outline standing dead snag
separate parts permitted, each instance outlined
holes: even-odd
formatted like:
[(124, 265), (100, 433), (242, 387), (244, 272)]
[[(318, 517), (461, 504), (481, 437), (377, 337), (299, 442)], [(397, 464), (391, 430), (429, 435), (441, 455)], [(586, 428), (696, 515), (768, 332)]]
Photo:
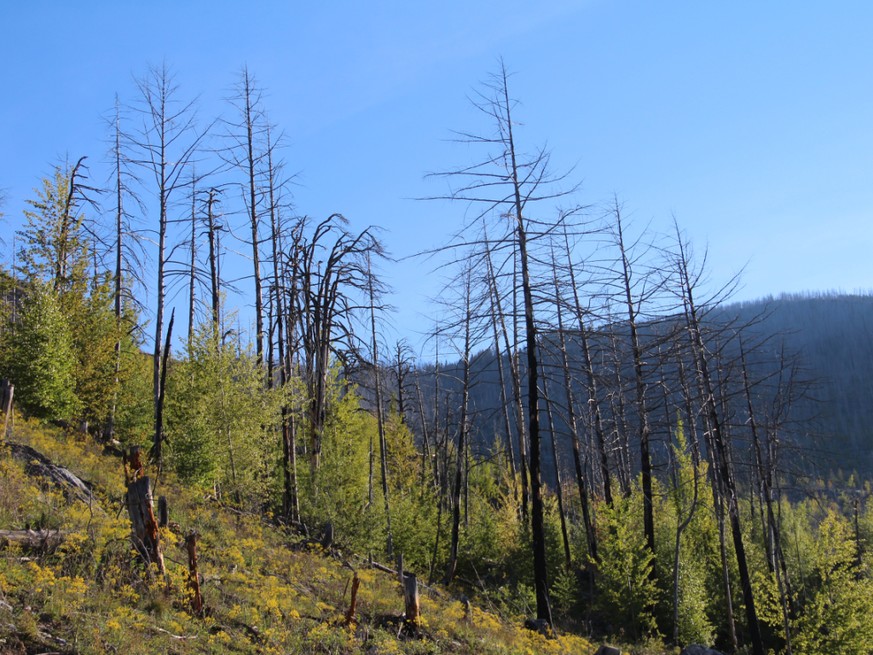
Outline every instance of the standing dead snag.
[(14, 390), (14, 385), (9, 381), (4, 379), (2, 383), (2, 406), (4, 414), (4, 420), (3, 439), (7, 438), (11, 435), (9, 429), (10, 423), (10, 418), (12, 413)]
[(403, 580), (403, 589), (405, 608), (404, 623), (409, 626), (413, 627), (417, 626), (420, 610), (419, 596), (417, 579), (414, 573), (406, 573)]
[(352, 625), (357, 622), (355, 617), (356, 613), (357, 594), (360, 584), (360, 580), (356, 572), (354, 572), (351, 587), (351, 592), (349, 608), (346, 613), (345, 618), (345, 623), (348, 625)]
[(11, 436), (10, 427), (10, 419), (12, 416), (12, 398), (15, 394), (15, 385), (8, 380), (3, 380), (3, 398), (2, 402), (3, 408), (3, 439), (7, 439)]
[(185, 537), (185, 544), (188, 556), (189, 574), (189, 587), (192, 593), (191, 606), (193, 613), (197, 616), (203, 615), (203, 603), (197, 566), (197, 560), (196, 543), (198, 535), (196, 531), (192, 531)]
[(150, 477), (142, 475), (143, 471), (140, 449), (134, 446), (129, 456), (130, 472), (125, 467), (125, 475), (127, 483), (126, 503), (132, 527), (132, 538), (134, 546), (147, 565), (154, 562), (162, 575), (165, 571), (164, 560), (160, 544), (159, 531), (153, 508), (153, 497)]

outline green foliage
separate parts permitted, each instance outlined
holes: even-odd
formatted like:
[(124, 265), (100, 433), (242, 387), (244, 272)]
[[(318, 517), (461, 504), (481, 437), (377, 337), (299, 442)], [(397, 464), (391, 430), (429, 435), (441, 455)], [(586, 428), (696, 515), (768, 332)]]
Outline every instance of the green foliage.
[[(81, 502), (67, 502), (59, 490), (41, 488), (26, 476), (20, 463), (3, 457), (0, 463), (0, 520), (31, 520), (39, 515), (64, 532), (65, 542), (55, 551), (34, 556), (9, 543), (0, 562), (0, 583), (4, 601), (0, 606), (0, 641), (12, 652), (56, 652), (61, 638), (83, 654), (114, 652), (147, 655), (151, 653), (295, 653), (357, 654), (378, 652), (413, 655), (501, 655), (585, 653), (593, 650), (587, 640), (568, 634), (550, 640), (474, 605), (469, 612), (446, 594), (422, 594), (420, 628), (423, 639), (398, 639), (396, 628), (386, 629), (379, 617), (396, 614), (403, 608), (396, 577), (370, 568), (351, 555), (352, 571), (340, 560), (252, 514), (236, 512), (205, 498), (199, 489), (179, 485), (172, 474), (162, 476), (162, 492), (170, 498), (171, 526), (161, 529), (167, 564), (167, 577), (146, 575), (131, 554), (129, 519), (113, 510), (123, 491), (118, 461), (100, 453), (102, 449), (88, 440), (43, 430), (34, 422), (18, 420), (16, 437), (71, 468), (81, 477), (96, 481), (94, 511)], [(186, 557), (172, 553), (189, 530), (196, 530), (203, 597), (208, 609), (204, 617), (191, 613)], [(360, 581), (354, 624), (346, 625), (343, 618), (349, 604), (349, 583), (354, 574)], [(507, 605), (532, 602), (532, 592), (527, 588), (521, 597), (500, 593)]]
[[(388, 458), (392, 531), (394, 550), (403, 553), (405, 567), (414, 571), (424, 572), (429, 570), (434, 540), (436, 535), (438, 512), (436, 494), (427, 476), (422, 486), (421, 470), (422, 459), (415, 447), (412, 434), (406, 424), (402, 422), (396, 411), (390, 411), (384, 422)], [(380, 462), (377, 456), (376, 471)]]
[(851, 525), (848, 521), (830, 509), (818, 527), (818, 536), (812, 562), (812, 573), (815, 579), (814, 589), (807, 591), (809, 598), (797, 623), (797, 632), (794, 642), (796, 652), (815, 655), (839, 652), (854, 653), (869, 652), (873, 641), (873, 623), (870, 619), (873, 614), (873, 583), (867, 571), (860, 570), (855, 563), (855, 549)]
[(7, 332), (4, 351), (8, 353), (4, 368), (6, 373), (16, 385), (16, 400), (29, 415), (46, 420), (71, 420), (82, 405), (75, 393), (75, 371), (77, 359), (70, 327), (61, 309), (58, 295), (49, 284), (34, 280), (23, 301), (17, 325)]
[(228, 491), (237, 502), (244, 497), (263, 500), (267, 496), (275, 462), (278, 458), (278, 439), (268, 435), (268, 428), (275, 425), (277, 418), (277, 397), (264, 388), (263, 370), (252, 353), (233, 343), (223, 344), (217, 343), (210, 325), (204, 325), (197, 331), (186, 360), (173, 363), (168, 378), (167, 405), (167, 433), (170, 446), (170, 462), (182, 479), (203, 486), (213, 486), (220, 495)]
[(118, 339), (125, 337), (127, 322), (117, 325), (113, 309), (113, 299), (108, 279), (94, 281), (87, 296), (70, 292), (61, 297), (68, 324), (76, 327), (72, 331), (74, 348), (76, 355), (75, 378), (75, 393), (81, 404), (80, 419), (94, 425), (101, 425), (109, 417), (117, 391), (115, 380), (115, 344)]
[[(385, 543), (381, 496), (374, 489), (374, 502), (368, 505), (368, 483), (370, 443), (376, 443), (376, 422), (373, 416), (361, 410), (358, 396), (353, 389), (344, 391), (335, 374), (329, 380), (327, 414), (323, 435), (321, 461), (314, 481), (310, 479), (310, 467), (299, 467), (301, 496), (301, 512), (306, 523), (319, 528), (331, 522), (338, 541), (360, 552), (382, 552)], [(374, 487), (379, 489), (378, 464), (374, 463)]]
[(142, 352), (135, 341), (124, 338), (120, 355), (121, 373), (116, 405), (115, 426), (116, 437), (124, 446), (137, 445), (144, 446), (150, 441), (154, 426), (153, 417), (153, 403), (152, 360), (150, 356)]
[(685, 436), (681, 419), (674, 432), (675, 442), (672, 446), (674, 465), (671, 485), (666, 495), (666, 504), (660, 507), (659, 556), (660, 570), (664, 572), (662, 587), (670, 590), (661, 604), (672, 609), (676, 532), (681, 523), (688, 520), (679, 541), (678, 582), (678, 627), (678, 639), (681, 644), (699, 643), (706, 644), (713, 643), (714, 627), (709, 617), (713, 593), (707, 579), (710, 563), (716, 564), (717, 554), (712, 546), (718, 541), (712, 521), (712, 497), (706, 481), (706, 463), (695, 467)]
[(603, 531), (599, 549), (598, 584), (600, 610), (612, 620), (612, 632), (617, 633), (621, 631), (635, 639), (653, 634), (656, 628), (654, 613), (658, 591), (651, 575), (654, 563), (654, 556), (648, 549), (641, 528), (641, 494), (637, 493), (630, 496), (616, 499), (612, 507), (602, 506), (599, 513), (600, 525)]
[(52, 176), (42, 180), (41, 188), (35, 189), (36, 197), (26, 202), (33, 209), (25, 211), (25, 227), (18, 234), (22, 244), (18, 253), (19, 271), (27, 278), (36, 278), (50, 282), (52, 287), (62, 295), (78, 287), (80, 295), (87, 278), (88, 256), (87, 239), (84, 228), (86, 219), (76, 205), (78, 194), (71, 187), (73, 170), (68, 166), (56, 166)]
[[(25, 278), (23, 285), (26, 296), (33, 298), (25, 302), (20, 325), (10, 327), (13, 342), (20, 337), (30, 342), (19, 344), (24, 349), (47, 349), (59, 362), (57, 371), (46, 369), (44, 361), (38, 363), (16, 362), (25, 353), (19, 352), (10, 358), (10, 373), (15, 377), (25, 375), (23, 380), (14, 380), (19, 387), (22, 403), (38, 416), (103, 426), (111, 415), (119, 393), (119, 384), (126, 383), (129, 372), (123, 362), (116, 379), (116, 342), (122, 340), (122, 349), (129, 351), (137, 347), (131, 338), (133, 316), (127, 316), (119, 323), (114, 315), (111, 279), (108, 274), (89, 273), (88, 222), (78, 205), (81, 198), (81, 170), (56, 167), (52, 177), (44, 179), (35, 199), (27, 201), (31, 209), (25, 212), (25, 229), (19, 233), (18, 270)], [(35, 325), (33, 312), (28, 313), (28, 301), (31, 309), (38, 303), (43, 304), (39, 325)], [(68, 388), (60, 399), (57, 387), (60, 378)], [(41, 331), (56, 333), (46, 338), (34, 339)], [(71, 349), (74, 361), (71, 367), (68, 360)], [(54, 387), (55, 391), (47, 393), (46, 387)]]

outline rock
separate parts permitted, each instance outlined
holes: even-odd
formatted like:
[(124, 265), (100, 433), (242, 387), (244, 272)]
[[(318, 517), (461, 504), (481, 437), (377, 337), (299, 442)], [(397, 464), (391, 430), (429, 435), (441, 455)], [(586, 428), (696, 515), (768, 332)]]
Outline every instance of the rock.
[(725, 655), (720, 651), (700, 645), (694, 644), (688, 646), (681, 651), (680, 655)]
[(596, 652), (595, 655), (622, 655), (621, 651), (617, 648), (607, 645), (601, 645)]
[(526, 619), (524, 623), (524, 627), (529, 630), (537, 632), (547, 636), (552, 632), (548, 621), (544, 619)]

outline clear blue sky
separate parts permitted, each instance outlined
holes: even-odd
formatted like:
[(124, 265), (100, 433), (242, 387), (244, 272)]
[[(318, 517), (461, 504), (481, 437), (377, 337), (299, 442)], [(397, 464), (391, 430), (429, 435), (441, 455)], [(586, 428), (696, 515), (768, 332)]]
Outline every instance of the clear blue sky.
[[(389, 250), (397, 257), (443, 243), (462, 220), (463, 207), (409, 200), (441, 192), (440, 185), (423, 175), (472, 161), (466, 149), (445, 142), (451, 129), (477, 129), (482, 123), (465, 98), (503, 57), (510, 70), (525, 142), (550, 145), (556, 170), (574, 165), (582, 184), (579, 202), (600, 204), (617, 194), (634, 219), (665, 230), (674, 214), (700, 249), (708, 244), (713, 281), (722, 281), (746, 265), (740, 300), (799, 290), (855, 290), (873, 288), (873, 41), (873, 2), (707, 2), (572, 0), (536, 3), (518, 1), (370, 2), (53, 2), (28, 0), (0, 4), (0, 89), (0, 188), (4, 189), (6, 255), (26, 197), (59, 159), (88, 155), (95, 182), (103, 181), (106, 129), (101, 119), (110, 113), (117, 92), (123, 101), (135, 99), (132, 79), (164, 59), (175, 72), (183, 97), (199, 96), (199, 114), (206, 119), (228, 111), (223, 103), (244, 63), (267, 91), (266, 109), (289, 138), (285, 158), (300, 175), (295, 197), (298, 210), (317, 218), (341, 211), (358, 230), (370, 224), (382, 225)], [(423, 262), (385, 266), (386, 279), (395, 289), (397, 336), (428, 328), (428, 299), (440, 286)]]

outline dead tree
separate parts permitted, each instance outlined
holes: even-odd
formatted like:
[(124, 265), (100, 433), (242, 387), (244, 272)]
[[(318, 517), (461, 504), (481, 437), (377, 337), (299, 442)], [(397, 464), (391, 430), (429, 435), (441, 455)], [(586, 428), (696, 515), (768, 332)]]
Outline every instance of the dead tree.
[(127, 151), (128, 137), (121, 128), (122, 108), (116, 96), (114, 119), (112, 125), (113, 134), (111, 154), (113, 166), (115, 201), (115, 233), (113, 291), (113, 302), (116, 327), (116, 337), (114, 345), (114, 379), (113, 396), (105, 431), (106, 438), (113, 438), (115, 434), (115, 420), (121, 371), (124, 303), (132, 301), (133, 297), (125, 283), (136, 282), (140, 284), (145, 283), (138, 272), (141, 268), (139, 257), (139, 249), (131, 246), (138, 246), (139, 240), (130, 228), (130, 214), (126, 206), (125, 200), (132, 200), (135, 205), (142, 205), (133, 191), (133, 186), (139, 181), (132, 175), (129, 157)]
[(554, 469), (556, 482), (555, 489), (558, 505), (559, 516), (566, 569), (570, 570), (572, 564), (564, 501), (562, 478), (556, 435), (556, 426), (554, 418), (553, 405), (549, 391), (549, 382), (544, 365), (542, 371), (543, 387), (542, 392), (548, 425), (552, 455), (552, 464)]
[(159, 397), (162, 393), (162, 353), (161, 340), (163, 336), (166, 293), (166, 281), (172, 208), (178, 193), (189, 184), (182, 176), (191, 163), (208, 130), (197, 128), (193, 102), (178, 102), (178, 89), (165, 63), (159, 67), (151, 68), (145, 76), (137, 80), (140, 99), (134, 110), (143, 119), (138, 134), (131, 136), (132, 161), (153, 179), (152, 193), (157, 204), (157, 217), (155, 231), (157, 235), (155, 312), (153, 366), (153, 397), (155, 412), (155, 429), (150, 457), (161, 467), (162, 462), (163, 433), (158, 424)]
[(737, 488), (724, 425), (720, 414), (713, 377), (710, 371), (706, 345), (703, 338), (699, 309), (695, 301), (694, 288), (695, 277), (690, 267), (690, 259), (683, 241), (679, 238), (677, 246), (677, 272), (681, 287), (686, 329), (697, 373), (698, 383), (702, 392), (703, 411), (708, 423), (713, 469), (725, 498), (745, 608), (751, 648), (754, 655), (764, 655), (764, 650), (743, 538)]
[(645, 301), (644, 297), (634, 297), (634, 273), (631, 253), (625, 242), (620, 208), (616, 200), (614, 208), (615, 231), (614, 235), (620, 258), (620, 273), (619, 282), (627, 315), (627, 324), (634, 370), (635, 408), (639, 425), (639, 439), (644, 530), (647, 546), (651, 552), (655, 554), (654, 513), (652, 482), (651, 431), (646, 393), (646, 379), (644, 369), (645, 364), (640, 337), (638, 333), (639, 313), (639, 304)]
[(384, 422), (382, 395), (380, 380), (380, 369), (378, 357), (378, 344), (376, 320), (376, 279), (373, 272), (371, 259), (369, 251), (366, 255), (367, 267), (367, 287), (369, 298), (369, 307), (371, 327), (371, 343), (372, 365), (374, 380), (375, 406), (379, 441), (381, 482), (386, 524), (386, 552), (390, 557), (393, 553), (393, 539), (391, 527), (388, 476), (388, 453)]
[[(566, 341), (566, 333), (563, 318), (563, 300), (560, 293), (560, 286), (557, 271), (557, 261), (553, 259), (554, 272), (553, 277), (555, 297), (555, 306), (557, 325), (558, 347), (560, 352), (566, 408), (566, 414), (573, 451), (573, 458), (576, 480), (589, 555), (593, 560), (597, 561), (597, 539), (590, 511), (588, 486), (584, 471), (575, 406), (575, 400)], [(608, 468), (605, 473), (607, 480), (604, 488), (608, 489)], [(574, 287), (574, 293), (579, 293)]]
[[(613, 501), (611, 487), (608, 452), (603, 418), (601, 411), (597, 377), (594, 368), (585, 316), (579, 293), (579, 287), (571, 252), (569, 236), (565, 227), (563, 234), (570, 288), (573, 294), (573, 303), (572, 307), (577, 321), (577, 331), (581, 347), (583, 359), (582, 364), (586, 378), (588, 418), (588, 423), (594, 434), (596, 451), (598, 456), (601, 481), (605, 501), (609, 507)], [(560, 312), (560, 302), (558, 306)]]
[(347, 352), (354, 350), (352, 321), (355, 309), (361, 306), (355, 295), (366, 294), (369, 277), (366, 260), (368, 254), (378, 257), (383, 256), (382, 244), (367, 229), (356, 235), (346, 230), (347, 220), (339, 214), (334, 214), (316, 225), (310, 237), (299, 241), (299, 254), (295, 255), (296, 275), (300, 286), (293, 295), (297, 305), (288, 309), (295, 322), (294, 329), (299, 340), (299, 369), (306, 387), (306, 409), (309, 457), (313, 493), (317, 492), (317, 473), (320, 462), (323, 432), (327, 415), (328, 381), (334, 358), (343, 360)]
[(237, 119), (225, 123), (229, 147), (220, 153), (227, 163), (242, 174), (244, 180), (239, 183), (249, 229), (254, 289), (255, 318), (256, 324), (255, 343), (258, 365), (264, 362), (264, 328), (263, 281), (261, 262), (261, 244), (260, 231), (262, 219), (261, 183), (259, 169), (266, 158), (266, 153), (263, 144), (267, 128), (264, 119), (261, 98), (261, 92), (247, 67), (243, 67), (231, 103), (238, 114)]
[[(530, 479), (532, 544), (538, 619), (551, 623), (551, 611), (549, 607), (540, 456), (538, 329), (534, 293), (533, 256), (530, 237), (545, 236), (555, 227), (552, 221), (536, 221), (532, 215), (535, 202), (558, 198), (572, 191), (560, 191), (556, 185), (564, 178), (552, 176), (548, 171), (549, 154), (543, 148), (528, 156), (523, 154), (516, 142), (513, 114), (515, 102), (510, 98), (507, 72), (501, 61), (500, 69), (478, 93), (474, 106), (486, 116), (490, 124), (490, 134), (458, 133), (459, 141), (486, 149), (487, 153), (480, 162), (438, 175), (457, 182), (449, 195), (436, 198), (465, 202), (478, 208), (475, 218), (476, 224), (490, 219), (498, 225), (500, 237), (496, 241), (508, 261), (517, 262), (517, 275), (512, 275), (513, 298), (517, 298), (514, 289), (521, 288), (521, 312), (513, 311), (513, 319), (523, 315), (523, 337), (526, 361), (529, 453), (528, 470)], [(496, 240), (483, 240), (477, 238), (475, 242), (494, 253)]]
[(461, 273), (461, 284), (463, 291), (464, 310), (461, 317), (463, 333), (463, 344), (461, 356), (463, 374), (460, 408), (460, 419), (457, 427), (458, 437), (455, 455), (456, 465), (451, 499), (452, 511), (452, 529), (450, 547), (450, 555), (445, 577), (446, 584), (451, 583), (455, 575), (457, 564), (459, 540), (461, 505), (461, 489), (464, 466), (464, 458), (467, 447), (469, 420), (469, 397), (471, 376), (472, 310), (472, 274), (468, 265)]
[(189, 588), (191, 591), (191, 607), (192, 611), (195, 616), (202, 616), (204, 607), (198, 570), (197, 541), (198, 534), (194, 531), (185, 536), (185, 545), (188, 558), (189, 574)]
[[(503, 405), (504, 424), (507, 435), (507, 440), (514, 481), (516, 470), (521, 478), (521, 502), (522, 516), (526, 518), (529, 501), (527, 466), (526, 432), (523, 405), (521, 397), (521, 383), (515, 351), (510, 344), (500, 293), (490, 250), (486, 242), (484, 257), (487, 268), (486, 273), (491, 311), (491, 321), (495, 344), (495, 356), (497, 360), (501, 391), (501, 401)], [(509, 366), (510, 382), (512, 392), (516, 433), (518, 438), (518, 468), (516, 465), (513, 450), (510, 417), (510, 407), (505, 388), (503, 362), (504, 353)], [(501, 351), (499, 335), (502, 335), (505, 351)]]

